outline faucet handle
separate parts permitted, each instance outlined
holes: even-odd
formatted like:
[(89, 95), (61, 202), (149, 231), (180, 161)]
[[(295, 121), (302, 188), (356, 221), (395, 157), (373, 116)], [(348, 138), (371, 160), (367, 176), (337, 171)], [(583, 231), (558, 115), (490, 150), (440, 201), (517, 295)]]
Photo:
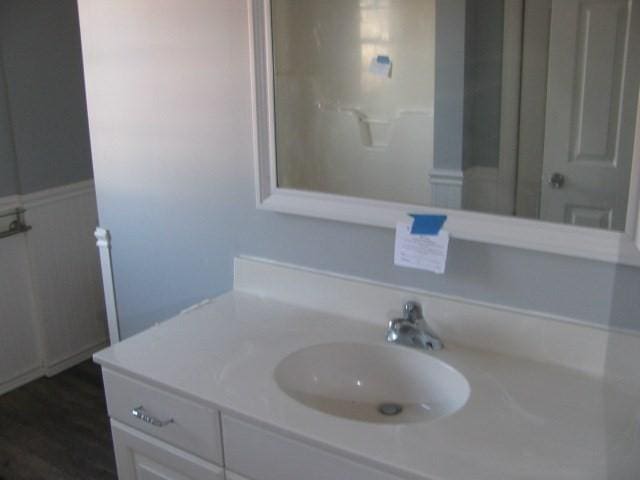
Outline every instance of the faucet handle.
[(403, 319), (398, 318), (389, 320), (387, 331), (387, 342), (394, 342), (398, 339), (399, 335), (399, 328), (400, 324), (405, 320)]
[(420, 304), (414, 301), (407, 301), (403, 306), (402, 311), (404, 320), (415, 324), (417, 320), (422, 319), (422, 310)]

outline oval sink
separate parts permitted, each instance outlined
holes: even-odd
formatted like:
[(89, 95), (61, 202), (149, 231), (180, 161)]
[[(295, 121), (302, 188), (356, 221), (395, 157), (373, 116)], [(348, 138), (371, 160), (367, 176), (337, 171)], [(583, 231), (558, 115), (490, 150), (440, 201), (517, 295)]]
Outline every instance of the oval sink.
[(443, 361), (422, 352), (395, 345), (377, 345), (354, 343), (327, 343), (304, 348), (289, 355), (278, 364), (274, 374), (276, 382), (281, 389), (292, 398), (307, 406), (328, 414), (359, 421), (381, 423), (403, 423), (424, 422), (453, 413), (464, 406), (470, 394), (469, 384), (463, 375)]

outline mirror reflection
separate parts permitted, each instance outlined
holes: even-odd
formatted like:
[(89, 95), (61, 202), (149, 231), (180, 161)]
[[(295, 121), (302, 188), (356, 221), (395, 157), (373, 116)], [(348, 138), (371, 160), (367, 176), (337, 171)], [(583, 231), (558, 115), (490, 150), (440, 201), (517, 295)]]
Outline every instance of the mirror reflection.
[(271, 0), (272, 18), (277, 179), (279, 187), (420, 205), (485, 212), (620, 231), (625, 228), (640, 73), (640, 18), (635, 0)]

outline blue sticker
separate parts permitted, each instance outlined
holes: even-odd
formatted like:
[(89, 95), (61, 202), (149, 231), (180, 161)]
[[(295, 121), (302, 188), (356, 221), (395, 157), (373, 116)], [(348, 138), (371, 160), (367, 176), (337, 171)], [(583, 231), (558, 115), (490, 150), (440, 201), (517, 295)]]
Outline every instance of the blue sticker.
[(391, 63), (390, 58), (389, 56), (383, 55), (378, 55), (376, 60), (378, 64), (389, 64)]
[(410, 214), (414, 219), (411, 231), (411, 234), (420, 235), (438, 235), (448, 217), (444, 215), (432, 215)]

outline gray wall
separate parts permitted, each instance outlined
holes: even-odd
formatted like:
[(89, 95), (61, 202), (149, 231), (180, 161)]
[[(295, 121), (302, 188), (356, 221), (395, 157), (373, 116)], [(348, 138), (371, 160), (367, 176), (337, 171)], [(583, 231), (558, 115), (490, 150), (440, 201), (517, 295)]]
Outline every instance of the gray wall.
[(502, 73), (504, 16), (504, 0), (467, 0), (466, 5), (465, 67), (464, 158), (463, 163), (466, 168), (474, 166), (498, 167), (500, 148)]
[(162, 0), (162, 8), (156, 8), (156, 0), (117, 2), (80, 0), (91, 131), (101, 224), (112, 231), (114, 271), (122, 332), (126, 337), (168, 317), (199, 300), (231, 289), (233, 255), (246, 254), (412, 287), (567, 316), (597, 324), (640, 329), (640, 269), (457, 240), (452, 240), (447, 275), (439, 276), (393, 266), (393, 233), (389, 230), (270, 213), (255, 209), (251, 127), (248, 34), (244, 1), (224, 0), (213, 2)]
[[(0, 58), (0, 197), (16, 194), (18, 190), (18, 184), (15, 155), (9, 110), (4, 70), (1, 55)], [(2, 14), (2, 7), (0, 4), (0, 17)]]
[[(92, 175), (79, 31), (76, 2), (72, 0), (1, 0), (0, 5), (0, 34), (1, 56), (4, 68), (19, 180), (18, 190), (23, 194), (89, 179)], [(0, 154), (3, 159), (7, 143), (3, 135), (3, 119), (0, 117)], [(0, 176), (5, 177), (6, 162), (0, 161)]]

